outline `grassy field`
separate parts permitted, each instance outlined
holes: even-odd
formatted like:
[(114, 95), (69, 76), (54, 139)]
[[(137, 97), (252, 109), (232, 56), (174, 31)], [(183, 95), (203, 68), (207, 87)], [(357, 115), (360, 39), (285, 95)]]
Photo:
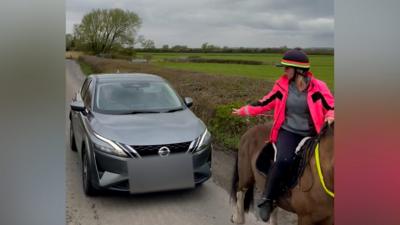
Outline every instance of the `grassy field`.
[[(275, 80), (282, 74), (282, 68), (278, 68), (274, 66), (281, 59), (282, 55), (280, 54), (260, 54), (216, 53), (139, 53), (137, 57), (143, 57), (146, 55), (152, 55), (152, 62), (153, 64), (161, 67), (188, 71), (199, 72), (210, 74), (232, 76), (241, 76), (260, 79)], [(326, 82), (328, 86), (332, 89), (334, 88), (334, 83), (333, 56), (329, 55), (309, 55), (312, 67), (311, 70), (316, 78), (320, 79)], [(222, 59), (245, 60), (252, 60), (264, 62), (264, 65), (225, 64), (217, 63), (201, 63), (179, 62), (173, 62), (163, 61), (166, 59), (182, 58), (185, 57), (198, 57), (210, 59)]]

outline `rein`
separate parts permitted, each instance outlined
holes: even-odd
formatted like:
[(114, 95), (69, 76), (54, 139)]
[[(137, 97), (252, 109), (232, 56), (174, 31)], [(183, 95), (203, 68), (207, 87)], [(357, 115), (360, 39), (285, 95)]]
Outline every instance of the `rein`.
[(315, 148), (315, 161), (316, 167), (320, 182), (324, 190), (330, 197), (334, 198), (334, 192), (329, 190), (326, 186), (322, 172), (320, 161), (319, 144), (321, 136), (325, 133), (329, 126), (328, 122), (327, 124), (326, 122), (321, 130), (321, 132), (318, 136), (316, 140), (317, 144)]
[(325, 182), (324, 183), (324, 178), (322, 172), (320, 163), (319, 148), (319, 142), (316, 146), (315, 152), (316, 166), (319, 178), (322, 186), (326, 193), (333, 198), (334, 198), (334, 193), (327, 188)]

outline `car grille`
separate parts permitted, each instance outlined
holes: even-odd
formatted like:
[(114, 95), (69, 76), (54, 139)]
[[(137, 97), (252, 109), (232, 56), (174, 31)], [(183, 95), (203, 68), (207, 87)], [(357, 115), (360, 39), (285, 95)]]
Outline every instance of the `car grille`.
[(180, 143), (161, 145), (148, 145), (144, 146), (136, 145), (131, 145), (132, 148), (138, 152), (140, 156), (145, 157), (145, 156), (158, 155), (159, 148), (166, 147), (170, 150), (170, 154), (178, 153), (182, 153), (187, 151), (189, 147), (191, 142), (182, 142), (184, 143)]

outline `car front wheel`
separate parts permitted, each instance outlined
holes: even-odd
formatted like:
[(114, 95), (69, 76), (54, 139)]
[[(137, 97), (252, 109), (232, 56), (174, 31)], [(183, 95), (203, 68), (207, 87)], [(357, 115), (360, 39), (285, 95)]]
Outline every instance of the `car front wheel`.
[(92, 172), (89, 165), (89, 161), (88, 154), (86, 153), (84, 153), (82, 160), (83, 160), (82, 165), (82, 177), (84, 193), (88, 196), (94, 196), (98, 194), (98, 190), (94, 187), (93, 186), (91, 180), (91, 176)]
[(72, 121), (70, 124), (69, 140), (70, 140), (69, 144), (70, 142), (70, 147), (72, 151), (76, 152), (77, 150), (77, 148), (74, 135), (72, 125)]

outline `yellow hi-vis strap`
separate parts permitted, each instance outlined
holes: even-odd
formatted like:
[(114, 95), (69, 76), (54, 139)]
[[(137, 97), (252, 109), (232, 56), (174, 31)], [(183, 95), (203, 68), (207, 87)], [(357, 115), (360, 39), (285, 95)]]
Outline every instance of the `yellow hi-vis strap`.
[(320, 163), (319, 150), (319, 144), (317, 144), (315, 152), (316, 156), (315, 158), (316, 160), (316, 166), (319, 178), (323, 188), (327, 194), (333, 198), (334, 198), (334, 193), (327, 188), (325, 184), (322, 172)]

